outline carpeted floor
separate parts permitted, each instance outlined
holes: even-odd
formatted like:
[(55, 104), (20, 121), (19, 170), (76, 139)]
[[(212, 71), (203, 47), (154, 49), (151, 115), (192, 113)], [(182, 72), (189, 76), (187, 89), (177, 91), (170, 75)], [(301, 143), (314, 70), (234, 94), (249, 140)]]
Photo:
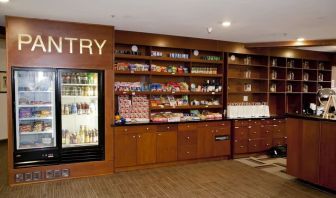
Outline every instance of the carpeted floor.
[(6, 171), (4, 172), (6, 164), (6, 143), (0, 143), (1, 174), (0, 181), (0, 198), (39, 198), (54, 198), (59, 197), (64, 198), (71, 197), (76, 198), (117, 197), (217, 197), (248, 197), (252, 198), (275, 197), (298, 198), (335, 197), (335, 194), (322, 191), (304, 183), (291, 179), (285, 179), (246, 165), (234, 160), (229, 160), (208, 162), (185, 165), (126, 172), (105, 176), (59, 181), (39, 184), (25, 185), (11, 188), (6, 185)]

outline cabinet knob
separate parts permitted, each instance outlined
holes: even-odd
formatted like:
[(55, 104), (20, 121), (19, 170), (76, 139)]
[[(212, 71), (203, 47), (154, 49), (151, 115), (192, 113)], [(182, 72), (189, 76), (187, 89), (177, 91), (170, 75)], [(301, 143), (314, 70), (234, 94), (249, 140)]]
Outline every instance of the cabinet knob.
[(146, 129), (147, 130), (149, 130), (148, 126)]
[(244, 148), (244, 146), (240, 146), (240, 148)]
[(141, 135), (139, 135), (138, 138), (141, 138)]
[(270, 144), (266, 144), (266, 146), (270, 146)]
[(237, 129), (240, 127), (235, 127)]
[(187, 125), (187, 129), (188, 128), (191, 126)]
[(258, 133), (254, 131), (255, 132), (251, 132), (254, 134)]
[(236, 139), (235, 142), (238, 142)]
[(206, 128), (208, 125), (209, 124), (205, 124)]
[(287, 139), (286, 135), (284, 138), (285, 139)]
[(266, 131), (266, 133), (270, 133), (270, 131)]
[(224, 126), (226, 124), (222, 123), (221, 126)]
[(190, 154), (189, 150), (188, 152), (187, 150), (186, 154)]
[(131, 137), (136, 138), (135, 134), (134, 136)]
[(169, 125), (167, 128), (168, 129), (170, 129)]
[(257, 145), (252, 145), (255, 147), (257, 147)]
[(188, 136), (185, 138), (189, 140), (191, 138)]
[(124, 129), (124, 131), (128, 131), (128, 129)]
[(248, 141), (251, 141), (251, 139), (248, 139)]
[(159, 133), (158, 136), (161, 136), (161, 133)]
[(249, 129), (253, 128), (251, 127), (253, 126), (248, 126)]

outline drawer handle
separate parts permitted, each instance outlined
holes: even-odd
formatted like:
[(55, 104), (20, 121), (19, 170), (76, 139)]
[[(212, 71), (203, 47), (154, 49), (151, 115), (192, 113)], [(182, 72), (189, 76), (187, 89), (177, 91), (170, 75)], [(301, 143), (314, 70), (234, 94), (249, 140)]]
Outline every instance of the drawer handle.
[(124, 131), (128, 131), (128, 129), (124, 129)]
[(168, 129), (170, 129), (169, 125), (167, 128)]
[(257, 145), (252, 145), (255, 147), (257, 147)]
[(135, 134), (134, 136), (131, 137), (136, 138)]
[(159, 133), (158, 136), (161, 136), (161, 133)]
[(244, 146), (240, 146), (240, 148), (244, 148)]
[(148, 126), (146, 129), (147, 130), (149, 130)]
[(248, 139), (249, 143), (251, 140), (252, 139)]
[(191, 126), (187, 125), (187, 129), (188, 128)]
[(188, 136), (185, 138), (189, 140), (191, 138)]
[(238, 129), (240, 127), (234, 127)]
[(222, 126), (226, 125), (224, 124), (224, 123), (220, 125)]
[(236, 139), (235, 142), (238, 142)]
[(209, 124), (204, 125), (207, 127), (208, 125)]
[(270, 131), (266, 131), (266, 133), (270, 133)]
[(253, 126), (248, 126), (249, 129), (253, 128), (251, 127)]
[(253, 132), (251, 133), (256, 134), (258, 132)]
[(186, 154), (190, 154), (189, 150), (188, 152), (187, 150)]
[(284, 139), (287, 139), (287, 137), (284, 137)]
[(139, 135), (138, 138), (141, 138), (141, 135)]
[(266, 146), (270, 146), (270, 144), (266, 144)]

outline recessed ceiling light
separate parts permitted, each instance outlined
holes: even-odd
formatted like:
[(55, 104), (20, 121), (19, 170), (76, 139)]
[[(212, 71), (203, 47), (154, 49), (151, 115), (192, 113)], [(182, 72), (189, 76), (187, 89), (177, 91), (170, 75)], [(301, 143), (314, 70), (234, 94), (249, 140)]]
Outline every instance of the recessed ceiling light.
[(222, 22), (222, 24), (223, 27), (227, 27), (231, 26), (231, 22), (229, 21), (226, 21)]
[(297, 38), (298, 43), (299, 42), (303, 42), (305, 39), (301, 37), (299, 38)]
[(9, 0), (0, 0), (0, 3), (5, 3), (9, 2)]
[(210, 34), (212, 32), (213, 28), (212, 27), (208, 27), (207, 30), (208, 33)]

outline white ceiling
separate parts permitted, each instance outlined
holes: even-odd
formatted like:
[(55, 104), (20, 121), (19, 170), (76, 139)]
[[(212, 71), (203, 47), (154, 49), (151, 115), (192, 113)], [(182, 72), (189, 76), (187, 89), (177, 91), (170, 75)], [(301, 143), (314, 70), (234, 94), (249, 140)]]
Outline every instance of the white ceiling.
[[(308, 39), (331, 39), (336, 37), (336, 0), (167, 0), (163, 1), (157, 0), (11, 0), (6, 4), (0, 4), (0, 25), (4, 25), (4, 15), (20, 16), (27, 17), (69, 21), (113, 25), (118, 29), (123, 30), (146, 32), (214, 39), (241, 42), (254, 42), (283, 41), (292, 40), (302, 36)], [(220, 23), (224, 20), (231, 20), (232, 26), (228, 28), (223, 28)], [(205, 29), (211, 25), (214, 31), (209, 35)], [(114, 19), (110, 15), (115, 15)]]
[(318, 46), (314, 47), (298, 47), (297, 49), (307, 50), (312, 51), (327, 52), (336, 52), (336, 46)]

